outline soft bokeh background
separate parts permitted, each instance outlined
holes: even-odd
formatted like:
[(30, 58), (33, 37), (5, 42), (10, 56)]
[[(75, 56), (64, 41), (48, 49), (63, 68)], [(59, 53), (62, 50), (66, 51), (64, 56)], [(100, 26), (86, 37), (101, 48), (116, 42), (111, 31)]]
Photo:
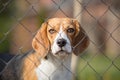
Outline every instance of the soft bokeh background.
[(40, 26), (43, 22), (50, 18), (57, 17), (67, 17), (76, 18), (80, 23), (87, 33), (90, 39), (90, 45), (88, 49), (82, 53), (79, 57), (79, 61), (76, 73), (78, 73), (74, 75), (77, 75), (76, 80), (120, 80), (120, 0), (0, 0), (0, 54), (6, 54), (4, 53), (11, 54), (23, 54), (28, 51), (32, 49), (31, 44), (32, 39), (34, 35)]

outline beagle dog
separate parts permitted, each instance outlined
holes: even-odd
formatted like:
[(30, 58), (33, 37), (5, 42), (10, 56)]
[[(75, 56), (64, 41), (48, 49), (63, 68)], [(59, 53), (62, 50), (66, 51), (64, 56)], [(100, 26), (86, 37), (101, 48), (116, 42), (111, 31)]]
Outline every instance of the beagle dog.
[(77, 56), (88, 47), (89, 43), (89, 39), (85, 32), (82, 28), (79, 23), (76, 19), (66, 18), (52, 18), (42, 24), (41, 28), (39, 29), (37, 33), (33, 39), (32, 44), (34, 51), (24, 54), (22, 54), (18, 55), (11, 60), (7, 65), (3, 71), (2, 74), (2, 79), (5, 80), (71, 80), (73, 75), (73, 74), (71, 71), (71, 56), (73, 52)]

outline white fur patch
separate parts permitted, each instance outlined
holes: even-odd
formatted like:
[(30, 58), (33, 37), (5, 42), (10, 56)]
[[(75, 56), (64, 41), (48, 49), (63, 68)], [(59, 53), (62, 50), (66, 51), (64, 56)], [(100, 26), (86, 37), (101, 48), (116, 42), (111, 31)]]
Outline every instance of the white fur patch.
[(72, 80), (72, 76), (73, 74), (71, 72), (71, 55), (68, 56), (63, 60), (51, 57), (48, 56), (48, 60), (42, 60), (40, 66), (39, 64), (38, 68), (35, 69), (36, 75), (37, 73), (38, 80)]

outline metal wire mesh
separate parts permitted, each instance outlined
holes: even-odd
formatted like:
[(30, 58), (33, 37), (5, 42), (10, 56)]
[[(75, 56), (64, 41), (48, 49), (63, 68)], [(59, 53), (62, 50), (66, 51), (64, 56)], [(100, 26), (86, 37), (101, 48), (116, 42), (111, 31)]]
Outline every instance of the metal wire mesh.
[[(43, 22), (46, 21), (51, 18), (56, 17), (72, 17), (80, 21), (81, 26), (83, 27), (90, 39), (90, 45), (88, 49), (79, 56), (79, 61), (77, 65), (77, 69), (74, 74), (70, 69), (63, 63), (65, 62), (61, 62), (62, 66), (68, 71), (75, 77), (76, 77), (76, 80), (114, 80), (112, 79), (119, 80), (120, 78), (120, 49), (120, 18), (120, 5), (119, 7), (120, 1), (118, 0), (45, 0), (47, 1), (41, 0), (23, 0), (19, 1), (13, 0), (0, 0), (0, 28), (1, 26), (0, 35), (0, 46), (1, 53), (12, 53), (16, 55), (17, 54), (23, 54), (27, 52), (31, 51), (32, 48), (30, 43), (31, 43), (36, 33)], [(8, 63), (7, 61), (4, 61), (4, 59), (0, 59), (1, 63), (1, 65), (5, 67)], [(43, 72), (44, 75), (48, 77), (48, 80), (50, 80), (52, 75), (48, 75)], [(51, 74), (54, 74), (60, 67), (59, 65), (58, 68)], [(3, 46), (6, 45), (9, 47), (3, 51), (3, 49), (7, 46)], [(25, 76), (29, 74), (29, 72), (24, 75)], [(29, 58), (32, 63), (32, 61), (28, 56), (28, 60)], [(78, 46), (81, 42), (81, 40), (78, 44)], [(35, 61), (33, 63), (36, 65)], [(0, 72), (1, 75), (3, 73), (1, 72)], [(50, 23), (49, 25), (52, 27)], [(8, 44), (5, 43), (7, 42)], [(73, 48), (75, 47), (74, 45)], [(11, 60), (13, 59), (12, 57)]]

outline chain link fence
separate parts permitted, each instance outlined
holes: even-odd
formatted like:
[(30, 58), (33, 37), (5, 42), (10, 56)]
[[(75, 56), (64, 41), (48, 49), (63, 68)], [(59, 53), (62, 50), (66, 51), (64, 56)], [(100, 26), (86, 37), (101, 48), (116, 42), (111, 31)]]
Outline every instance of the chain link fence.
[[(9, 61), (9, 60), (13, 60), (12, 59), (12, 55), (20, 54), (23, 54), (32, 50), (32, 45), (31, 47), (32, 40), (34, 36), (43, 22), (46, 21), (51, 18), (56, 17), (68, 17), (77, 19), (80, 23), (82, 27), (86, 32), (90, 39), (90, 44), (88, 48), (81, 54), (80, 55), (76, 62), (77, 62), (77, 67), (73, 67), (75, 68), (75, 72), (72, 71), (68, 69), (64, 64), (63, 62), (63, 67), (64, 67), (69, 71), (75, 76), (75, 80), (119, 80), (120, 78), (120, 1), (118, 0), (0, 0), (0, 57), (1, 55), (0, 62), (1, 70), (0, 74), (2, 74), (2, 71)], [(11, 54), (13, 54), (5, 57), (6, 53)], [(48, 80), (49, 80), (51, 76), (48, 76)], [(54, 74), (55, 70), (53, 73)]]

